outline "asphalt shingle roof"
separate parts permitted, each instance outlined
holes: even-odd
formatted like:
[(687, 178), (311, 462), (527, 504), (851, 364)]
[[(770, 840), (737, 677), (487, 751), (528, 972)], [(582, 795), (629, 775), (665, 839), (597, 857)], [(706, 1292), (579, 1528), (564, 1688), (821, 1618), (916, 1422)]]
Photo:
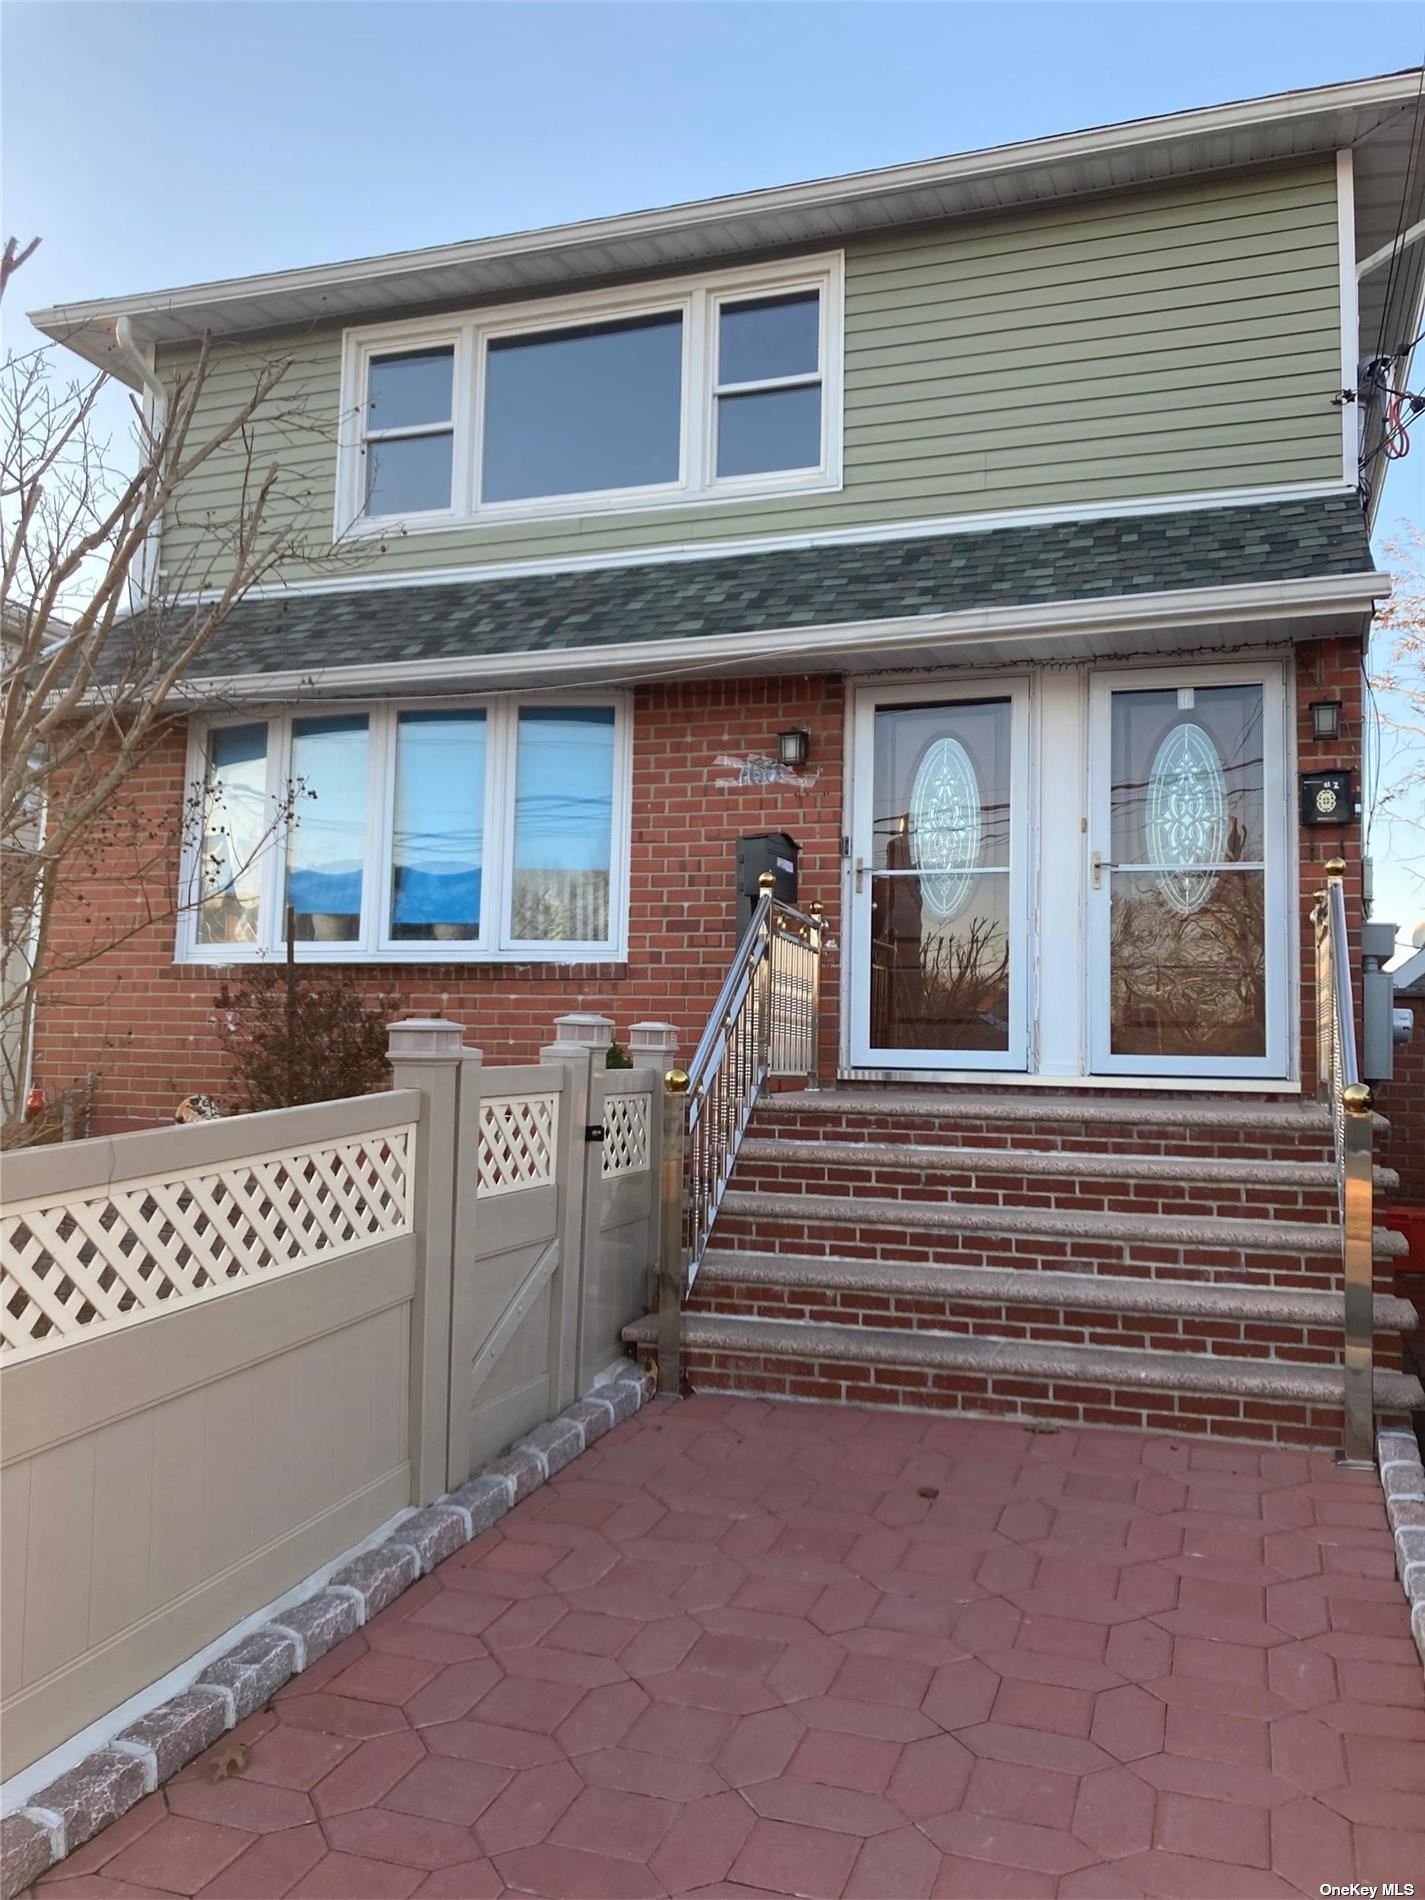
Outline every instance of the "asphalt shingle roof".
[(237, 606), (206, 652), (201, 670), (208, 677), (574, 649), (900, 618), (969, 610), (1366, 573), (1373, 569), (1361, 506), (1348, 495), (1275, 503), (810, 548), (564, 573), (248, 599)]

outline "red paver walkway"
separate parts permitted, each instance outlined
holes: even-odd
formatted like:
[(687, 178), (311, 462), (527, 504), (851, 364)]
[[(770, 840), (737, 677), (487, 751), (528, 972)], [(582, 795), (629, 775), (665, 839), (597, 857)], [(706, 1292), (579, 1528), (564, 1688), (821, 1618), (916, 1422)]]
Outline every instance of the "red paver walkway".
[(614, 1433), (302, 1677), (238, 1731), (251, 1753), (242, 1775), (214, 1783), (200, 1761), (41, 1882), (40, 1895), (371, 1896), (491, 1897), (509, 1891), (578, 1900), (682, 1893), (1095, 1900), (1318, 1894), (1324, 1882), (1425, 1881), (1425, 1698), (1374, 1476), (1338, 1473), (1329, 1457), (1216, 1443), (711, 1398), (656, 1405)]

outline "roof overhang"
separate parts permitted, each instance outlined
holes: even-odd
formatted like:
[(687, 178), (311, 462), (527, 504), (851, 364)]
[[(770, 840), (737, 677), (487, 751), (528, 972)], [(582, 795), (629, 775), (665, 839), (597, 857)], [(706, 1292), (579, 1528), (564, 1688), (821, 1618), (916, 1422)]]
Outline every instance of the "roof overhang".
[[(139, 344), (178, 344), (206, 334), (220, 338), (558, 289), (601, 279), (682, 270), (706, 260), (827, 243), (903, 224), (965, 217), (1088, 194), (1348, 149), (1356, 151), (1357, 256), (1364, 257), (1393, 237), (1420, 80), (1419, 68), (1404, 72), (1124, 123), (856, 174), (440, 247), (61, 306), (32, 313), (37, 328), (122, 380), (135, 383), (135, 368), (115, 339), (115, 321), (126, 316)], [(1385, 272), (1362, 286), (1362, 334), (1374, 336)], [(1419, 298), (1418, 247), (1411, 308)]]
[(690, 677), (880, 671), (1039, 661), (1069, 661), (1282, 644), (1331, 635), (1364, 637), (1376, 601), (1390, 593), (1389, 576), (1372, 572), (1342, 576), (970, 610), (856, 623), (530, 652), (518, 652), (189, 679), (180, 694), (195, 707), (402, 695), (528, 690), (542, 686), (605, 685)]

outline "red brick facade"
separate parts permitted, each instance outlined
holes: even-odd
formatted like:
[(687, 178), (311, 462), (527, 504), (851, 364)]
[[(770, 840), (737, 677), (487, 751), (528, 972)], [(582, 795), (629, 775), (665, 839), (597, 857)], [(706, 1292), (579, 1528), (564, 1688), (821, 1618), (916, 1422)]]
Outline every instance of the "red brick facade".
[[(704, 1023), (734, 942), (734, 841), (743, 833), (785, 828), (801, 843), (801, 896), (825, 903), (831, 948), (824, 980), (824, 1068), (831, 1074), (836, 1058), (845, 687), (839, 676), (704, 680), (642, 686), (635, 693), (630, 931), (626, 963), (573, 965), (373, 965), (352, 974), (365, 993), (394, 995), (401, 1010), (449, 1015), (492, 1060), (523, 1060), (548, 1039), (557, 1014), (592, 1009), (610, 1015), (621, 1038), (636, 1020), (674, 1021), (687, 1054)], [(173, 902), (184, 790), (184, 745), (177, 737), (150, 761), (127, 795), (128, 813), (104, 847), (102, 864), (75, 889), (58, 923), (57, 947), (81, 954), (91, 941), (123, 942), (54, 983), (37, 1025), (35, 1078), (51, 1097), (94, 1072), (96, 1131), (165, 1120), (182, 1096), (201, 1089), (222, 1099), (228, 1089), (214, 1028), (215, 967), (175, 964)], [(1358, 766), (1362, 736), (1359, 643), (1344, 638), (1303, 647), (1296, 662), (1300, 767)], [(1360, 916), (1358, 832), (1301, 831), (1301, 945), (1306, 994), (1312, 961), (1308, 910), (1327, 858), (1345, 855), (1352, 922)], [(811, 735), (809, 762), (798, 786), (736, 786), (723, 755), (775, 752), (777, 730), (802, 725)], [(1310, 739), (1309, 703), (1334, 697), (1344, 704), (1342, 739), (1330, 748)], [(1314, 1078), (1310, 1007), (1303, 1011), (1303, 1076)]]

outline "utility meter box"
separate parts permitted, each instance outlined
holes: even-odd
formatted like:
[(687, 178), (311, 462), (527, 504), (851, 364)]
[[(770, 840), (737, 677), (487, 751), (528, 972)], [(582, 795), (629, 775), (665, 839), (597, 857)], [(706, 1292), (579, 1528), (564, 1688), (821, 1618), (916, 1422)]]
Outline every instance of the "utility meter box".
[(762, 873), (771, 872), (775, 878), (774, 895), (785, 903), (795, 904), (797, 899), (799, 846), (796, 840), (783, 831), (741, 836), (737, 843), (737, 931), (740, 939), (750, 922), (760, 894), (759, 880)]

